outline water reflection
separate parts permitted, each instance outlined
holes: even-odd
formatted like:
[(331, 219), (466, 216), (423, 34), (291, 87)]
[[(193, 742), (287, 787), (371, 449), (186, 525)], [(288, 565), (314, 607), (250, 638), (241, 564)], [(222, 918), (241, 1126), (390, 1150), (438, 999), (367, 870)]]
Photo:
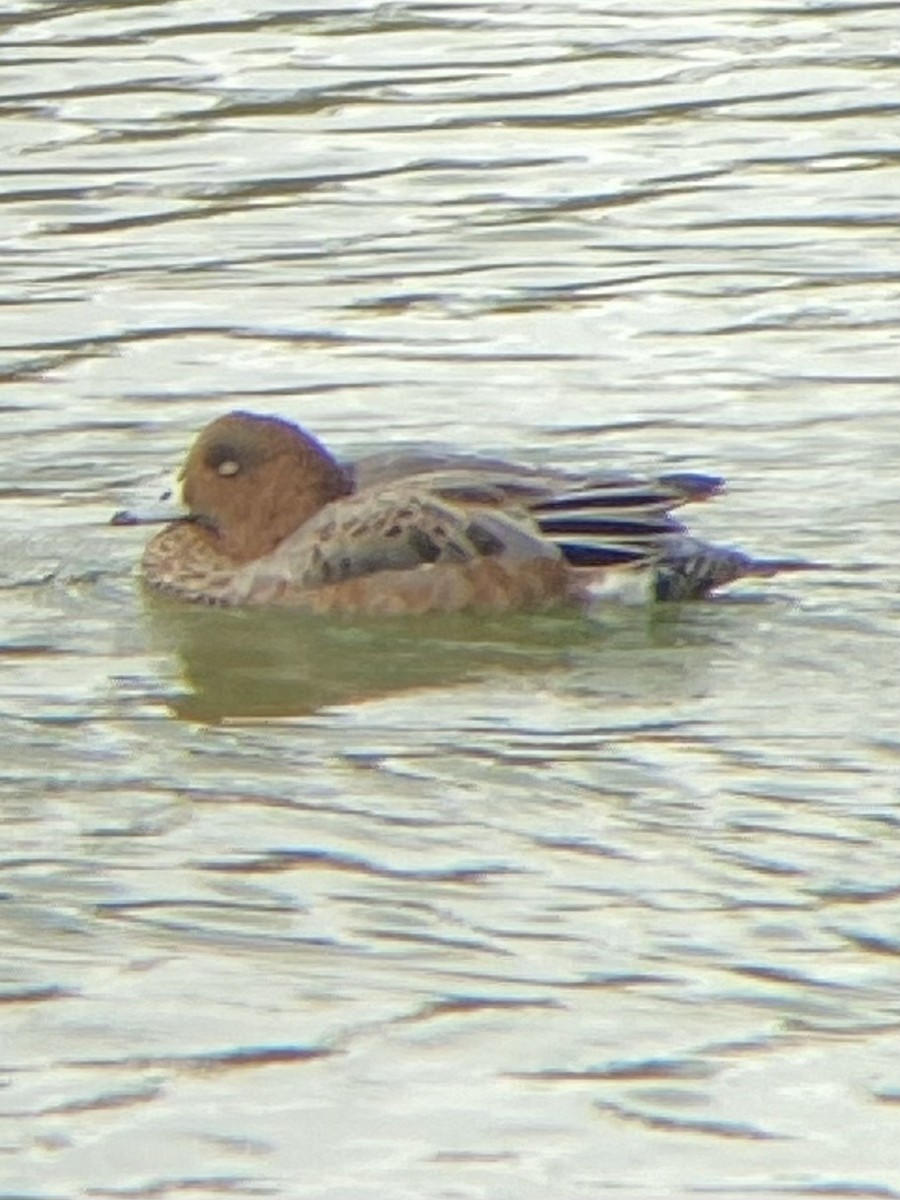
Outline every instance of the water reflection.
[[(639, 609), (608, 614), (601, 620), (589, 620), (571, 614), (492, 617), (462, 615), (396, 620), (343, 621), (293, 613), (199, 608), (147, 596), (144, 604), (154, 649), (175, 656), (183, 689), (168, 699), (175, 716), (205, 722), (311, 714), (324, 708), (497, 677), (508, 687), (516, 675), (522, 688), (538, 686), (549, 673), (576, 669), (580, 660), (599, 659), (620, 664), (631, 654), (714, 642), (715, 628), (705, 630), (696, 613)], [(713, 613), (720, 605), (704, 606)]]

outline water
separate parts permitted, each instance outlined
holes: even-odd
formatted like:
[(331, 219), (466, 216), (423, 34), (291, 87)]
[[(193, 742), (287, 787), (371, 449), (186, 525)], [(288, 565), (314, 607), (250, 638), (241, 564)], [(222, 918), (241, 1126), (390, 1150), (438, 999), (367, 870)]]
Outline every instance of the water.
[[(655, 3), (233, 4), (18, 0), (4, 12), (2, 421), (0, 705), (4, 715), (0, 873), (0, 1197), (300, 1195), (321, 1200), (655, 1196), (899, 1195), (900, 1011), (896, 490), (900, 48), (893, 4)], [(108, 527), (111, 511), (158, 487), (197, 427), (232, 406), (298, 418), (342, 454), (431, 441), (557, 465), (712, 470), (734, 481), (730, 494), (694, 516), (703, 533), (767, 554), (827, 559), (834, 570), (741, 589), (740, 599), (677, 611), (609, 613), (598, 623), (562, 618), (335, 624), (146, 604), (131, 575), (145, 533)]]

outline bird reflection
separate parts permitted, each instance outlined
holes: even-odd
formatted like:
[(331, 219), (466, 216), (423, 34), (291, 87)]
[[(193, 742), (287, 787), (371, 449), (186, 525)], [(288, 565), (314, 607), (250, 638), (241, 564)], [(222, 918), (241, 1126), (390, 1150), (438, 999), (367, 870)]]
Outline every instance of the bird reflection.
[(674, 615), (648, 615), (646, 609), (623, 612), (603, 626), (568, 613), (488, 619), (460, 614), (423, 617), (398, 622), (386, 620), (344, 623), (317, 616), (274, 611), (198, 608), (149, 597), (147, 602), (153, 641), (158, 649), (177, 656), (182, 687), (170, 701), (174, 716), (211, 723), (233, 718), (260, 719), (313, 714), (319, 710), (428, 688), (453, 686), (497, 673), (521, 675), (524, 687), (539, 687), (549, 671), (566, 669), (586, 654), (603, 656), (605, 647), (673, 645), (685, 635)]

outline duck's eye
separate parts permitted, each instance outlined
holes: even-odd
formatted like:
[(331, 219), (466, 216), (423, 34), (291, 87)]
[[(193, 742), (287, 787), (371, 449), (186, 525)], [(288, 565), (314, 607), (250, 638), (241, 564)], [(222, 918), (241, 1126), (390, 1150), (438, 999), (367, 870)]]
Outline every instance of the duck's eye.
[(232, 477), (239, 473), (240, 469), (240, 464), (233, 459), (226, 459), (217, 466), (217, 473), (223, 477)]

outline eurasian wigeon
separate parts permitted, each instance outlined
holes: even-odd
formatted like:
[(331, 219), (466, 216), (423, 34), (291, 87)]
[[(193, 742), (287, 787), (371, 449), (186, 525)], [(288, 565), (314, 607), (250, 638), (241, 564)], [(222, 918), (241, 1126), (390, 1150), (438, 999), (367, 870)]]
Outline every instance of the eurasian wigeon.
[(390, 614), (475, 611), (498, 612), (572, 606), (584, 609), (617, 595), (669, 601), (703, 598), (732, 581), (810, 565), (793, 561), (757, 560), (734, 549), (707, 544), (689, 535), (671, 511), (687, 502), (708, 499), (723, 488), (720, 478), (678, 472), (653, 478), (613, 472), (576, 475), (464, 455), (380, 454), (347, 466), (339, 463), (319, 441), (286, 419), (234, 411), (209, 423), (190, 448), (181, 474), (184, 511), (164, 517), (121, 512), (112, 519), (118, 525), (165, 519), (170, 522), (146, 545), (141, 573), (150, 590), (183, 600), (216, 605), (288, 607), (323, 613)]

